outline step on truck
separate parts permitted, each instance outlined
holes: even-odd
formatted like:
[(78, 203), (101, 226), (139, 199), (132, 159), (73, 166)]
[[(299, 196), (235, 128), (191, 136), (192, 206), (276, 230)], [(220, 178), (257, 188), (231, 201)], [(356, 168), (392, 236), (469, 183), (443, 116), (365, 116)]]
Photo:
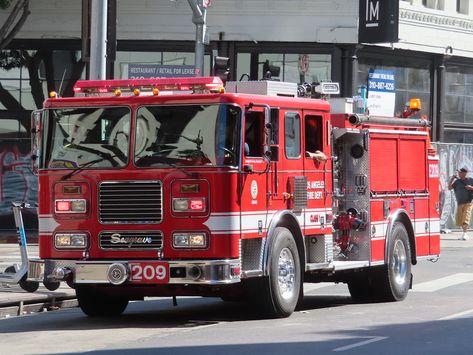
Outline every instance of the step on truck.
[(303, 282), (345, 282), (352, 297), (358, 301), (399, 301), (405, 298), (412, 284), (412, 268), (418, 261), (438, 258), (440, 251), (438, 184), (438, 158), (430, 145), (427, 119), (407, 117), (380, 117), (354, 113), (349, 100), (313, 98), (314, 92), (335, 93), (337, 84), (327, 82), (325, 88), (272, 81), (227, 82), (226, 88), (218, 77), (80, 81), (75, 86), (75, 98), (61, 98), (54, 93), (32, 117), (33, 167), (39, 177), (39, 259), (29, 260), (28, 280), (47, 283), (64, 282), (76, 290), (79, 306), (90, 317), (122, 314), (130, 300), (142, 300), (148, 296), (213, 296), (228, 300), (244, 300), (269, 317), (288, 317), (303, 299)]

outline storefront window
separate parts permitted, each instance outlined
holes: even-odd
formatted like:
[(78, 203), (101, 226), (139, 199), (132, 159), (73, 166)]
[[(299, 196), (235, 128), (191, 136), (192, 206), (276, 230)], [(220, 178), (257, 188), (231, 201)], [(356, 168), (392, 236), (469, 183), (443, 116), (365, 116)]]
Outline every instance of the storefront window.
[(393, 63), (381, 58), (373, 60), (363, 58), (359, 60), (358, 69), (358, 88), (362, 85), (367, 86), (368, 82), (368, 73), (370, 69), (377, 69), (391, 71), (395, 74), (395, 96), (394, 115), (397, 116), (401, 114), (406, 104), (410, 99), (419, 98), (421, 101), (422, 108), (418, 114), (421, 116), (431, 117), (430, 104), (431, 99), (430, 88), (431, 86), (430, 71), (428, 64), (419, 63), (417, 66), (409, 66), (405, 63)]
[(36, 107), (32, 98), (29, 80), (28, 71), (24, 66), (19, 68), (14, 68), (7, 70), (0, 68), (0, 82), (2, 86), (7, 92), (0, 93), (0, 109), (7, 109), (11, 108), (12, 102), (8, 104), (9, 98), (5, 96), (9, 95), (22, 107), (26, 109), (35, 109)]
[(451, 130), (446, 128), (444, 134), (444, 142), (449, 143), (462, 143), (473, 144), (473, 132), (467, 132), (463, 131)]
[(447, 126), (449, 123), (454, 124), (473, 124), (473, 70), (469, 68), (455, 66), (447, 69), (445, 77), (446, 105), (444, 112), (444, 120)]
[[(54, 90), (58, 92), (60, 96), (73, 96), (72, 87), (76, 80), (80, 78), (84, 78), (84, 63), (81, 62), (79, 52), (75, 51), (65, 50), (38, 51), (34, 50), (19, 50), (17, 51), (4, 51), (0, 71), (0, 83), (4, 90), (0, 90), (0, 110), (33, 110), (39, 108), (44, 100), (48, 95), (48, 82), (50, 85), (49, 90)], [(30, 71), (36, 74), (30, 79), (29, 75)]]
[(258, 66), (258, 80), (267, 77), (267, 71), (271, 72), (271, 79), (275, 79), (283, 81), (301, 83), (306, 82), (311, 83), (331, 80), (331, 55), (327, 54), (283, 54), (265, 53), (259, 55)]
[(249, 53), (238, 53), (237, 58), (237, 72), (236, 79), (239, 80), (249, 80), (249, 76), (251, 71), (251, 54)]
[[(156, 71), (156, 67), (170, 66), (187, 69), (195, 67), (195, 54), (190, 52), (135, 52), (122, 51), (117, 52), (115, 64), (115, 77), (118, 79), (127, 79), (132, 77), (134, 73), (129, 72), (133, 64), (136, 69), (136, 65), (142, 64), (143, 70), (144, 70), (139, 77), (145, 78), (156, 77), (164, 77), (179, 76), (171, 74), (169, 71), (160, 73)], [(210, 75), (211, 59), (210, 55), (204, 55), (204, 76)]]

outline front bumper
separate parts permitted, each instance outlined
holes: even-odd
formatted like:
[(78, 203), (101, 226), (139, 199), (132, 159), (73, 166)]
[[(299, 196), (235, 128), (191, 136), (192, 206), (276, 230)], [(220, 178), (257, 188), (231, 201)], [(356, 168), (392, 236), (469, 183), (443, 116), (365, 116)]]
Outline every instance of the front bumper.
[[(240, 282), (241, 262), (237, 259), (213, 260), (187, 260), (158, 262), (143, 260), (122, 261), (124, 260), (104, 261), (51, 260), (29, 259), (28, 281), (65, 281), (77, 284), (112, 284), (116, 285), (127, 284), (146, 284), (150, 285), (157, 284), (193, 284), (226, 285)], [(143, 265), (141, 271), (137, 274), (134, 270), (136, 265)], [(154, 269), (157, 264), (159, 274)], [(136, 278), (138, 274), (146, 277)]]

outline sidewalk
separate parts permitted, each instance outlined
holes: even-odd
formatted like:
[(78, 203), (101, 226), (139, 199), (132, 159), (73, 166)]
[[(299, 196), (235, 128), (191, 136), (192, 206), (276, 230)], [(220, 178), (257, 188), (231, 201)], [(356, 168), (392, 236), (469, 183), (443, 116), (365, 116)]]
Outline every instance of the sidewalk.
[[(25, 314), (46, 311), (56, 310), (62, 308), (77, 307), (77, 301), (75, 298), (75, 291), (67, 286), (65, 283), (61, 283), (61, 287), (55, 291), (49, 291), (41, 284), (37, 292), (29, 293), (23, 290), (17, 285), (0, 284), (0, 319)], [(473, 232), (470, 232), (470, 239), (466, 241), (457, 239), (461, 236), (461, 231), (451, 231), (441, 235), (441, 248), (462, 247), (473, 247)], [(4, 266), (0, 268), (2, 272), (7, 264), (14, 264), (13, 259), (16, 258), (16, 263), (20, 263), (18, 247), (16, 244), (0, 244), (0, 265)], [(34, 250), (31, 251), (30, 257), (34, 256)]]
[[(10, 284), (0, 283), (0, 319), (26, 314), (40, 312), (56, 310), (62, 308), (77, 307), (77, 301), (75, 297), (75, 291), (69, 287), (64, 282), (56, 291), (50, 291), (41, 284), (37, 291), (32, 293), (25, 291), (17, 284)], [(21, 261), (20, 250), (18, 244), (0, 244), (0, 272), (3, 272), (6, 268), (15, 264), (20, 265)], [(28, 252), (29, 258), (38, 258), (38, 246), (33, 244), (28, 246)]]
[(21, 289), (19, 285), (14, 285), (0, 284), (0, 319), (33, 313), (51, 311), (63, 308), (70, 308), (78, 306), (75, 296), (75, 291), (64, 284), (55, 291), (50, 291), (41, 285), (37, 291), (32, 293), (27, 292)]

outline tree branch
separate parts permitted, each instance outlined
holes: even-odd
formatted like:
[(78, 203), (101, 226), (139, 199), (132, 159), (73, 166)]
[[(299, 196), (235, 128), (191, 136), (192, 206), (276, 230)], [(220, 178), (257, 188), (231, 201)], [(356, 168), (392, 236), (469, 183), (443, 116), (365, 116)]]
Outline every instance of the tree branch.
[(25, 59), (25, 66), (27, 67), (29, 75), (29, 81), (31, 89), (31, 93), (37, 108), (41, 108), (45, 97), (44, 95), (41, 81), (39, 77), (39, 67), (43, 59), (46, 54), (44, 50), (38, 50), (32, 58), (27, 51), (22, 51), (22, 54)]
[[(8, 46), (11, 41), (21, 29), (30, 13), (29, 8), (29, 0), (18, 0), (9, 16), (4, 24), (0, 29), (0, 50), (2, 50)], [(23, 11), (20, 17), (14, 26), (10, 29), (14, 22), (17, 18), (20, 11)]]
[(7, 110), (24, 110), (24, 106), (23, 108), (18, 101), (8, 90), (4, 88), (2, 84), (0, 82), (0, 102), (4, 105)]

